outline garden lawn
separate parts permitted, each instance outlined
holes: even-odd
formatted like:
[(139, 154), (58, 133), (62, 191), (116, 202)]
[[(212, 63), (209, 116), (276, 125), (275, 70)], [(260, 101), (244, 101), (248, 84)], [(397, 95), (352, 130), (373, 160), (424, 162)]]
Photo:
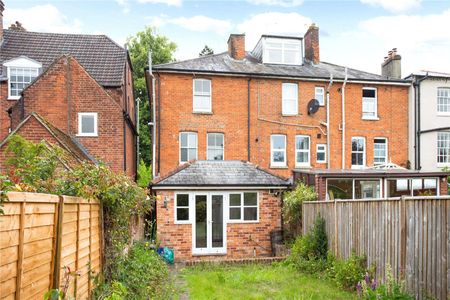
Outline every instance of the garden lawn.
[(325, 279), (320, 279), (311, 275), (300, 273), (292, 267), (283, 265), (278, 263), (273, 265), (255, 265), (231, 266), (209, 265), (192, 267), (184, 269), (181, 273), (187, 283), (189, 294), (189, 299), (299, 299), (357, 299), (356, 294), (347, 292), (339, 289), (331, 282)]

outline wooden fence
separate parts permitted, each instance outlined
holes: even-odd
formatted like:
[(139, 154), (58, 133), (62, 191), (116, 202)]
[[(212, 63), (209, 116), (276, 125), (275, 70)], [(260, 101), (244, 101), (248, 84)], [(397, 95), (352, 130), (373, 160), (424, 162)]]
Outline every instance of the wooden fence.
[(384, 281), (386, 266), (390, 264), (394, 276), (405, 281), (408, 290), (415, 293), (419, 300), (429, 295), (439, 299), (449, 299), (450, 293), (450, 196), (442, 197), (409, 197), (378, 200), (346, 200), (303, 202), (303, 233), (307, 232), (313, 225), (318, 213), (325, 219), (330, 248), (338, 257), (347, 258), (354, 252), (359, 255), (366, 254), (369, 266), (375, 264), (377, 279)]
[(92, 279), (89, 275), (90, 270), (97, 273), (101, 270), (102, 254), (102, 235), (101, 208), (99, 203), (75, 197), (59, 196), (44, 194), (8, 192), (9, 201), (5, 202), (3, 208), (5, 214), (0, 216), (0, 299), (42, 299), (47, 290), (64, 286), (65, 267), (69, 267), (71, 271), (76, 271), (79, 275), (71, 277), (68, 294), (78, 299), (87, 299), (93, 287)]

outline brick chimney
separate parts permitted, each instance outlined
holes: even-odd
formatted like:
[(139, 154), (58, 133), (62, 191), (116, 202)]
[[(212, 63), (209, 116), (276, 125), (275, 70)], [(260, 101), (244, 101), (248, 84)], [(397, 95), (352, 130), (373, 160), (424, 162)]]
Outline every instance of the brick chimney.
[(397, 52), (397, 48), (393, 48), (384, 59), (384, 61), (381, 65), (381, 75), (389, 78), (396, 79), (401, 79), (401, 57)]
[(2, 0), (0, 0), (0, 44), (2, 44), (3, 38), (3, 18), (4, 4)]
[(244, 59), (246, 54), (245, 51), (245, 34), (230, 34), (230, 36), (228, 40), (228, 53), (231, 57), (235, 59), (240, 60)]
[(320, 61), (319, 35), (319, 27), (314, 23), (312, 24), (311, 24), (304, 36), (305, 54), (305, 59), (308, 61), (312, 62), (314, 64), (318, 64)]

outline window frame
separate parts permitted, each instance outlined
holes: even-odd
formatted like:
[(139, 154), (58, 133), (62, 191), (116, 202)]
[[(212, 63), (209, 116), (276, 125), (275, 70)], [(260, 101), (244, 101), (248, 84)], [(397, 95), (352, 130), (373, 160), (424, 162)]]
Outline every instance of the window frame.
[[(212, 113), (212, 81), (211, 79), (203, 78), (194, 78), (192, 83), (193, 87), (192, 106), (194, 114), (195, 113)], [(195, 98), (196, 96), (203, 97), (209, 96), (209, 109), (200, 109), (196, 108), (195, 103)], [(209, 83), (209, 87), (210, 89), (209, 95), (203, 92), (199, 94), (198, 95), (198, 91), (196, 95), (195, 85), (196, 81), (205, 81)]]
[[(282, 115), (285, 116), (297, 116), (298, 114), (298, 100), (299, 92), (298, 83), (287, 82), (283, 82), (282, 85)], [(285, 85), (286, 86), (295, 86), (296, 90), (296, 94), (295, 92), (296, 98), (294, 99), (290, 99), (285, 97), (284, 92)], [(285, 104), (285, 101), (294, 101), (295, 103), (295, 110), (291, 112), (289, 112), (286, 110), (287, 108)]]
[(210, 148), (208, 140), (210, 134), (213, 135), (221, 135), (222, 137), (223, 145), (221, 149), (222, 151), (222, 160), (225, 160), (225, 134), (220, 132), (208, 132), (206, 138), (207, 151), (206, 154), (207, 160), (216, 160), (214, 159), (210, 159), (209, 156), (209, 150), (221, 150), (215, 146), (213, 146), (217, 148)]
[[(348, 178), (342, 177), (329, 177), (331, 178), (326, 178), (325, 192), (325, 199), (327, 200), (331, 200), (329, 196), (328, 181), (331, 180), (347, 180), (352, 181), (352, 198), (347, 200), (355, 200), (371, 199), (375, 199), (380, 200), (384, 198), (384, 195), (386, 195), (385, 191), (384, 186), (385, 179), (378, 177), (369, 178), (353, 177)], [(358, 181), (375, 181), (379, 182), (379, 194), (380, 192), (379, 198), (356, 198), (356, 189), (355, 182)], [(335, 198), (335, 200), (346, 200), (346, 199)]]
[[(450, 131), (438, 131), (436, 137), (436, 162), (438, 167), (443, 167), (450, 166)], [(439, 162), (439, 158), (441, 155), (439, 154), (439, 150), (442, 149), (447, 150), (445, 151), (449, 153), (448, 155), (444, 155), (443, 154), (444, 160), (446, 156), (448, 156), (447, 161), (441, 162)], [(448, 149), (447, 147), (439, 147), (439, 143), (442, 142), (449, 144), (447, 145), (449, 145)], [(447, 139), (445, 140), (440, 140), (439, 138), (441, 134), (447, 136)]]
[[(17, 100), (21, 98), (21, 92), (39, 76), (42, 68), (42, 63), (29, 58), (25, 56), (20, 56), (15, 58), (14, 58), (7, 61), (3, 62), (3, 66), (6, 70), (8, 89), (8, 96), (7, 100)], [(19, 95), (15, 96), (11, 95), (11, 79), (10, 74), (12, 68), (21, 69), (26, 69), (35, 70), (36, 76), (20, 91)]]
[[(327, 161), (327, 144), (323, 144), (324, 143), (320, 144), (316, 144), (316, 162), (319, 163), (326, 163)], [(319, 160), (318, 158), (318, 154), (319, 152), (321, 153), (323, 152), (324, 154), (324, 158), (325, 156), (324, 160)], [(319, 149), (320, 146), (323, 146), (324, 148), (324, 150), (323, 151), (319, 151)]]
[[(287, 167), (287, 159), (286, 155), (287, 141), (286, 135), (280, 134), (273, 134), (271, 135), (270, 136), (270, 167), (273, 168), (282, 168)], [(280, 136), (284, 138), (284, 149), (282, 150), (275, 150), (273, 147), (273, 140), (272, 138), (276, 136)], [(273, 155), (275, 151), (278, 152), (283, 151), (284, 155), (284, 162), (280, 163), (281, 162), (274, 162), (273, 157), (274, 159)]]
[[(23, 90), (31, 84), (39, 75), (39, 67), (35, 67), (15, 66), (8, 66), (7, 68), (7, 72), (8, 92), (8, 100), (17, 100), (21, 98), (21, 94)], [(31, 79), (31, 75), (30, 77), (31, 81), (26, 83), (25, 81), (21, 82), (25, 85), (21, 91), (20, 89), (19, 95), (11, 95), (12, 90), (11, 89), (11, 69), (20, 69), (24, 70), (25, 69), (29, 69), (29, 72), (34, 71), (36, 75), (35, 77)]]
[[(438, 87), (437, 89), (437, 93), (436, 104), (437, 114), (443, 116), (450, 116), (450, 87)], [(446, 90), (448, 94), (447, 101), (447, 103), (445, 104), (441, 104), (440, 102), (440, 98), (446, 98), (444, 97), (439, 95), (439, 92), (442, 90)], [(447, 106), (447, 111), (440, 111), (440, 107), (444, 107)]]
[[(174, 224), (191, 224), (192, 222), (192, 205), (191, 201), (192, 197), (192, 193), (188, 192), (175, 192), (174, 195)], [(178, 216), (177, 209), (180, 208), (188, 209), (188, 220), (178, 220)], [(178, 194), (179, 195), (188, 195), (188, 206), (178, 206), (177, 201)]]
[[(227, 193), (227, 206), (226, 204), (227, 212), (227, 223), (259, 223), (260, 215), (260, 206), (259, 191), (249, 190), (247, 191), (231, 191)], [(244, 217), (244, 209), (245, 207), (249, 208), (254, 207), (258, 208), (257, 209), (257, 216), (256, 220), (245, 220)], [(254, 205), (245, 206), (244, 203), (244, 193), (255, 193), (257, 202), (256, 206)], [(233, 194), (240, 194), (241, 199), (241, 203), (240, 206), (231, 206), (230, 203), (230, 195), (232, 195)], [(230, 208), (236, 208), (238, 207), (242, 208), (241, 209), (241, 215), (240, 219), (230, 219)]]
[[(389, 155), (388, 152), (388, 138), (384, 137), (374, 137), (373, 142), (374, 147), (373, 148), (373, 164), (374, 166), (387, 164)], [(380, 158), (380, 156), (376, 156), (375, 153), (375, 144), (379, 144), (381, 143), (376, 143), (375, 140), (382, 140), (382, 139), (386, 142), (384, 143), (385, 147), (385, 154), (384, 159), (385, 159), (384, 163), (375, 162), (375, 158), (377, 157)]]
[[(319, 105), (321, 106), (325, 106), (325, 88), (321, 86), (316, 86), (315, 89), (315, 99), (319, 101)], [(322, 92), (321, 91), (322, 99), (322, 103), (317, 97), (318, 93), (319, 95), (321, 94), (317, 92), (319, 91), (317, 90), (321, 90)]]
[(385, 198), (401, 198), (399, 197), (389, 197), (388, 195), (389, 181), (397, 180), (401, 180), (403, 179), (407, 181), (407, 186), (410, 190), (410, 195), (406, 196), (409, 197), (413, 197), (414, 193), (413, 182), (413, 180), (419, 179), (424, 181), (432, 179), (435, 180), (436, 184), (436, 196), (440, 196), (440, 182), (439, 177), (393, 177), (391, 178), (384, 178), (384, 192)]
[[(77, 136), (82, 137), (98, 137), (98, 113), (96, 112), (79, 112), (78, 115), (78, 131)], [(83, 116), (93, 116), (94, 118), (94, 132), (92, 133), (86, 133), (82, 132), (82, 122)]]
[[(194, 134), (196, 137), (196, 143), (195, 147), (196, 151), (195, 150), (196, 155), (195, 156), (195, 160), (199, 159), (198, 158), (198, 134), (197, 132), (189, 131), (182, 131), (180, 132), (179, 133), (179, 141), (178, 139), (179, 145), (178, 144), (179, 152), (179, 164), (183, 164), (188, 162), (191, 160), (183, 161), (181, 159), (181, 149), (183, 148), (190, 149), (194, 149), (190, 147), (182, 147), (181, 142), (181, 135), (184, 134)], [(188, 144), (189, 146), (189, 135), (187, 139)], [(189, 157), (189, 152), (188, 150), (187, 157), (188, 159)]]
[[(303, 47), (301, 40), (296, 39), (276, 38), (265, 38), (263, 41), (263, 63), (273, 64), (290, 65), (302, 65)], [(296, 61), (291, 63), (286, 62), (286, 51), (292, 51), (293, 49), (286, 48), (286, 45), (290, 45), (288, 44), (294, 45), (298, 48), (295, 49), (296, 55)], [(280, 62), (274, 61), (269, 61), (269, 51), (273, 50), (280, 51)], [(281, 47), (272, 47), (267, 44), (270, 43), (279, 43)]]
[[(362, 90), (362, 94), (364, 93), (364, 90), (371, 90), (375, 91), (375, 97), (373, 98), (369, 97), (365, 97), (362, 95), (362, 108), (361, 106), (362, 118), (364, 120), (379, 120), (378, 113), (378, 95), (377, 88), (371, 87), (363, 87)], [(375, 103), (374, 104), (374, 116), (365, 116), (364, 107), (364, 101), (369, 99), (374, 99)]]
[[(311, 165), (311, 137), (307, 135), (296, 135), (295, 138), (295, 166), (298, 167), (310, 167)], [(299, 138), (307, 138), (308, 140), (308, 149), (307, 151), (303, 149), (297, 149), (297, 139)], [(297, 154), (298, 152), (307, 153), (308, 155), (308, 161), (306, 162), (298, 162), (297, 159)]]
[[(351, 161), (350, 159), (352, 169), (364, 169), (366, 166), (366, 150), (367, 152), (366, 143), (366, 138), (361, 136), (353, 136), (355, 137), (351, 137), (351, 142), (350, 146), (351, 152)], [(355, 139), (362, 139), (363, 141), (363, 152), (362, 150), (363, 158), (363, 164), (361, 165), (353, 165), (352, 159), (353, 153), (361, 153), (361, 151), (353, 151), (353, 147), (352, 147), (354, 138)]]

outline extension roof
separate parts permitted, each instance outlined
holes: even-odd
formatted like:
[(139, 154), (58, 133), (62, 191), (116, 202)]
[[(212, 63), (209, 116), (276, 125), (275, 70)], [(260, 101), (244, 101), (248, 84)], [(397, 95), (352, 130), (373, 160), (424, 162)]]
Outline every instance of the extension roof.
[(273, 187), (284, 188), (290, 186), (289, 180), (270, 173), (248, 162), (232, 160), (224, 161), (194, 161), (186, 163), (167, 175), (156, 179), (151, 184), (153, 189), (161, 189), (173, 187)]
[(0, 65), (9, 60), (22, 56), (24, 56), (42, 63), (45, 71), (53, 61), (63, 55), (70, 55), (76, 58), (92, 77), (98, 81), (103, 86), (113, 87), (121, 85), (124, 72), (124, 67), (128, 58), (126, 50), (117, 44), (107, 36), (103, 35), (70, 34), (48, 33), (42, 33), (5, 29), (3, 32), (3, 42), (0, 49)]
[[(293, 78), (318, 79), (329, 80), (331, 73), (336, 81), (345, 79), (345, 67), (325, 62), (321, 62), (317, 64), (313, 64), (306, 62), (302, 65), (288, 65), (263, 63), (254, 57), (247, 51), (246, 58), (242, 60), (233, 59), (226, 51), (224, 53), (209, 55), (193, 59), (177, 62), (162, 64), (153, 66), (153, 71), (168, 72), (201, 73), (211, 73), (235, 75)], [(350, 68), (347, 68), (348, 76), (348, 81), (371, 81), (391, 83), (400, 83), (407, 84), (408, 80), (398, 79), (393, 79), (379, 75)]]

